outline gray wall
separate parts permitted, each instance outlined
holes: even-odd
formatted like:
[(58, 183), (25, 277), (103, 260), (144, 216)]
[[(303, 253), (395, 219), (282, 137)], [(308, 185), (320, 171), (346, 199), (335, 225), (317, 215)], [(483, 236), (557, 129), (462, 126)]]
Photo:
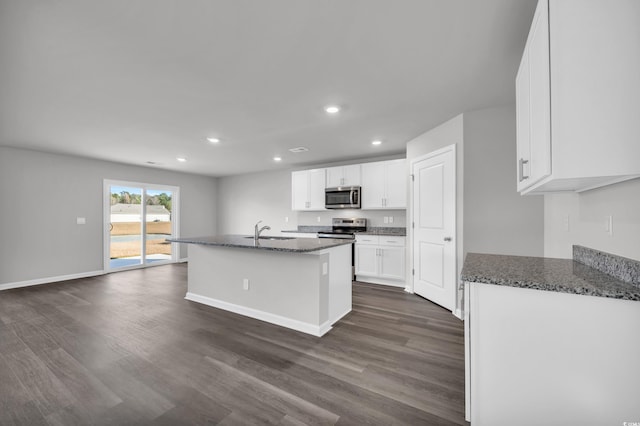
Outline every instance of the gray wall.
[[(572, 245), (576, 244), (640, 261), (640, 179), (636, 179), (577, 194), (557, 194), (545, 195), (545, 256), (549, 257), (572, 258)], [(605, 220), (610, 214), (613, 218), (612, 236), (605, 231)], [(565, 225), (567, 215), (569, 220), (568, 231)]]
[[(381, 226), (402, 227), (406, 226), (406, 210), (338, 210), (305, 212), (291, 211), (291, 172), (303, 168), (291, 169), (218, 178), (218, 220), (217, 225), (219, 233), (234, 234), (249, 234), (253, 232), (253, 225), (259, 220), (263, 220), (263, 225), (268, 225), (273, 229), (265, 234), (275, 234), (283, 230), (295, 230), (299, 225), (330, 226), (332, 217), (364, 217), (368, 219), (371, 226)], [(393, 156), (359, 161), (355, 160), (341, 164), (353, 164), (400, 157)], [(384, 224), (384, 216), (393, 216), (394, 224)], [(339, 164), (333, 163), (307, 167), (325, 167)]]
[[(215, 234), (216, 182), (214, 178), (165, 171), (148, 167), (140, 167), (74, 157), (0, 147), (0, 192), (3, 202), (0, 212), (0, 284), (98, 271), (103, 270), (103, 179), (125, 180), (138, 182), (168, 185), (180, 187), (181, 236)], [(76, 225), (76, 217), (86, 217), (87, 225)], [(187, 254), (184, 246), (180, 254), (183, 259)]]
[(464, 253), (473, 252), (533, 256), (542, 256), (544, 244), (544, 201), (542, 196), (520, 196), (516, 189), (516, 144), (515, 105), (483, 109), (464, 113)]

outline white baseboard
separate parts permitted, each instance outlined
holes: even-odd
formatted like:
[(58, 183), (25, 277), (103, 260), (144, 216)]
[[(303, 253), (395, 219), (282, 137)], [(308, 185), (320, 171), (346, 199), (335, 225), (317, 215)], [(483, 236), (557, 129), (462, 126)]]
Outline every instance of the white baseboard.
[(311, 324), (277, 315), (271, 313), (250, 308), (211, 298), (188, 292), (185, 297), (185, 299), (213, 307), (232, 312), (252, 318), (292, 329), (319, 337), (323, 335), (331, 329), (332, 321), (326, 321), (325, 323), (318, 325)]
[(361, 282), (376, 284), (405, 288), (407, 284), (403, 281), (397, 281), (380, 278), (376, 277), (372, 277), (356, 275), (356, 281)]
[(5, 290), (38, 285), (64, 281), (92, 277), (105, 274), (103, 270), (98, 271), (93, 271), (81, 273), (58, 276), (23, 281), (10, 283), (0, 284), (0, 291)]

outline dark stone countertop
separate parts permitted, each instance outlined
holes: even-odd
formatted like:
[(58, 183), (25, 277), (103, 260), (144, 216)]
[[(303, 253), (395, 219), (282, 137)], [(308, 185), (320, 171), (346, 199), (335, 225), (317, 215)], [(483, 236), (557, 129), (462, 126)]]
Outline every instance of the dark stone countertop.
[[(355, 234), (364, 235), (370, 235), (393, 236), (406, 236), (406, 228), (396, 227), (371, 227), (364, 231), (360, 231)], [(332, 228), (331, 226), (299, 226), (299, 228), (295, 230), (284, 230), (281, 232), (288, 233), (308, 233), (327, 232), (331, 232)]]
[(402, 227), (372, 227), (367, 229), (367, 230), (363, 232), (359, 232), (358, 234), (365, 235), (369, 235), (392, 236), (406, 236), (406, 228)]
[(581, 263), (568, 259), (498, 255), (470, 253), (465, 258), (462, 274), (463, 281), (568, 293), (622, 299), (636, 301), (640, 301), (640, 288), (620, 280)]
[(256, 243), (252, 236), (240, 235), (215, 235), (217, 236), (176, 238), (165, 240), (174, 243), (181, 243), (240, 248), (302, 253), (307, 252), (312, 252), (347, 244), (352, 244), (353, 240), (325, 238), (306, 238), (274, 237), (279, 239), (270, 240), (268, 236), (264, 236)]
[(283, 230), (280, 232), (289, 233), (312, 233), (325, 232), (329, 232), (333, 229), (332, 228), (331, 226), (301, 226), (297, 228), (299, 229), (289, 230)]

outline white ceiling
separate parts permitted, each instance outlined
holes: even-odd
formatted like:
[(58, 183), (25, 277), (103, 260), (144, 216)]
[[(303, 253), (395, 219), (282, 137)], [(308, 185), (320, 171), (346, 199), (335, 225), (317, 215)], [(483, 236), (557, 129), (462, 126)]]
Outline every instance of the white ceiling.
[[(514, 102), (514, 79), (537, 0), (63, 0), (0, 0), (0, 145), (76, 155), (141, 165), (149, 161), (160, 163), (154, 167), (220, 176), (401, 153), (407, 141), (464, 111)], [(328, 104), (340, 104), (344, 110), (337, 116), (327, 116), (322, 107)], [(287, 149), (300, 146), (309, 147), (308, 153), (292, 154)], [(217, 136), (223, 141), (215, 146), (204, 140), (208, 136)], [(373, 138), (385, 142), (376, 148), (371, 145)], [(185, 164), (176, 161), (177, 155), (189, 158)], [(282, 163), (273, 162), (274, 155), (282, 155)]]

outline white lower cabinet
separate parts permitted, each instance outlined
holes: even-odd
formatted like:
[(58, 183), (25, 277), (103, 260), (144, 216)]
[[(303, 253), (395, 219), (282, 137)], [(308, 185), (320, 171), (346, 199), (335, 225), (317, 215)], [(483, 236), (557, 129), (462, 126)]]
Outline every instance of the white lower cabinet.
[(632, 424), (640, 420), (640, 375), (638, 325), (640, 321), (640, 302), (636, 301), (477, 283), (465, 282), (465, 335), (466, 405), (467, 419), (474, 426), (524, 425), (528, 426), (601, 425)]
[(406, 237), (399, 236), (357, 235), (355, 247), (355, 268), (356, 280), (365, 282), (403, 287), (405, 287), (405, 247)]

